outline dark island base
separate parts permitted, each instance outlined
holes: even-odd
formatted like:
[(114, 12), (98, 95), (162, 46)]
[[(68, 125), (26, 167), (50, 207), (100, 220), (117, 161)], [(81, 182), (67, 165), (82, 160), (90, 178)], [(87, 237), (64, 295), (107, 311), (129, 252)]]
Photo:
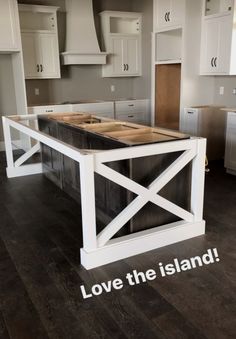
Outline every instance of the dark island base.
[[(90, 132), (76, 126), (76, 127), (52, 120), (44, 116), (40, 116), (38, 120), (40, 130), (47, 134), (57, 138), (62, 141), (81, 149), (88, 149), (103, 150), (128, 147), (125, 143)], [(42, 144), (42, 159), (45, 176), (52, 181), (80, 204), (80, 174), (79, 163)], [(122, 187), (95, 173), (95, 194), (96, 200), (97, 234), (128, 205), (136, 196)], [(183, 153), (181, 152), (172, 153), (152, 156), (140, 159), (117, 161), (110, 163), (106, 163), (106, 165), (146, 187), (175, 160)], [(136, 232), (150, 228), (174, 222), (180, 219), (152, 203), (147, 203), (116, 235), (116, 237)], [(190, 175), (191, 169), (189, 164), (159, 192), (161, 196), (187, 210), (190, 210), (190, 184), (191, 180)]]

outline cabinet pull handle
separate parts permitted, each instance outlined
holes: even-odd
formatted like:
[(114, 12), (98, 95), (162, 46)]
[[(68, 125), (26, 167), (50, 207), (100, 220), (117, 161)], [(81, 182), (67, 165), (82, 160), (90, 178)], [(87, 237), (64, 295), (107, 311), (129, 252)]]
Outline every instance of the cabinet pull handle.
[(124, 71), (126, 71), (126, 65), (124, 63), (123, 67), (124, 65)]
[(165, 16), (165, 20), (167, 23), (167, 13), (166, 11), (164, 18)]
[(214, 59), (212, 56), (211, 62), (211, 66), (214, 67), (213, 61)]
[(43, 71), (43, 67), (41, 63), (40, 68), (42, 73)]
[(41, 71), (40, 70), (38, 63), (37, 66), (37, 72)]
[(217, 67), (217, 62), (216, 64), (217, 60), (217, 57), (215, 57), (214, 60), (214, 66)]
[(127, 106), (131, 107), (134, 107), (134, 104), (130, 104)]
[(135, 116), (133, 115), (128, 115), (128, 118), (133, 118)]
[(167, 16), (168, 21), (170, 21), (170, 11), (169, 13), (168, 11)]
[(127, 72), (129, 70), (129, 66), (130, 65), (126, 64), (127, 68), (126, 67)]
[(194, 114), (194, 112), (192, 111), (188, 111), (187, 114)]

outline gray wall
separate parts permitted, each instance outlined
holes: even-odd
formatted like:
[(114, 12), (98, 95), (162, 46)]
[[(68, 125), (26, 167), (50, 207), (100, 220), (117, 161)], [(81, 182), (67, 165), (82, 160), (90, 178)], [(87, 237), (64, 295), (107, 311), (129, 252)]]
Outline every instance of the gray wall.
[(6, 54), (0, 54), (0, 142), (3, 141), (3, 137), (2, 124), (1, 116), (8, 115), (12, 115), (16, 114), (16, 108), (15, 91), (14, 87), (13, 74), (11, 56)]
[[(214, 103), (217, 105), (221, 105), (229, 107), (236, 107), (236, 96), (232, 93), (234, 88), (236, 88), (236, 77), (234, 76), (217, 76), (219, 77), (215, 77), (214, 97)], [(220, 95), (219, 92), (220, 86), (224, 86), (224, 95)]]

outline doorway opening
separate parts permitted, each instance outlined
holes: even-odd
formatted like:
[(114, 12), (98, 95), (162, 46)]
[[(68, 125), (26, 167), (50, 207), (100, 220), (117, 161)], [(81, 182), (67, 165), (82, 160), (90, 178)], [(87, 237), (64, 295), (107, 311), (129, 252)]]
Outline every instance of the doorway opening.
[(180, 62), (175, 64), (162, 64), (156, 65), (155, 72), (155, 124), (156, 126), (175, 130), (179, 130), (180, 104), (180, 98), (181, 76), (181, 66)]

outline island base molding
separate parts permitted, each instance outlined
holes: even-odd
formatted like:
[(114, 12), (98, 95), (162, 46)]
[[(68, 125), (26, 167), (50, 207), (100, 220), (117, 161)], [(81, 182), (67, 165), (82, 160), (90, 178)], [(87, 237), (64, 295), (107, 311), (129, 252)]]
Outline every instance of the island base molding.
[(81, 258), (81, 264), (88, 270), (123, 259), (140, 254), (150, 251), (195, 237), (205, 234), (205, 222), (204, 220), (200, 222), (188, 223), (178, 222), (144, 231), (134, 234), (115, 239), (110, 241), (104, 246), (93, 251), (88, 252), (83, 249), (80, 250)]

